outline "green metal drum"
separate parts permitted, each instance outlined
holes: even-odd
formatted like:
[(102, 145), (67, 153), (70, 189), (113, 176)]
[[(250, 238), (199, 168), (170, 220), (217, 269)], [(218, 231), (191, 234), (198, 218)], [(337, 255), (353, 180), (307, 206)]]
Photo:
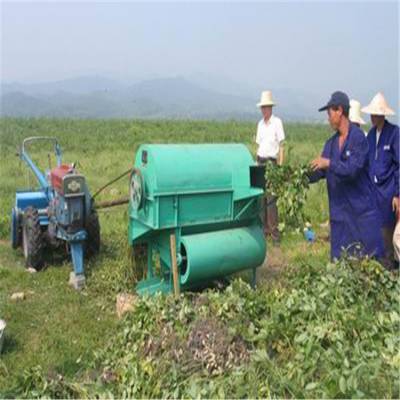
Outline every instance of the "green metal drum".
[(168, 292), (172, 290), (172, 281), (170, 243), (169, 239), (171, 234), (176, 235), (179, 282), (182, 289), (189, 289), (205, 282), (247, 269), (255, 270), (264, 260), (266, 248), (260, 217), (264, 185), (262, 168), (256, 166), (246, 146), (238, 144), (166, 145), (141, 145), (137, 153), (130, 183), (129, 228), (129, 242), (133, 247), (136, 262), (143, 268), (145, 277), (137, 286), (137, 291), (141, 294), (159, 291)]
[(265, 242), (262, 230), (259, 226), (254, 225), (249, 227), (245, 227), (212, 232), (200, 233), (181, 237), (181, 248), (187, 258), (181, 263), (181, 277), (180, 281), (182, 285), (195, 284), (199, 282), (228, 275), (242, 270), (245, 268), (255, 268), (262, 264), (265, 256)]

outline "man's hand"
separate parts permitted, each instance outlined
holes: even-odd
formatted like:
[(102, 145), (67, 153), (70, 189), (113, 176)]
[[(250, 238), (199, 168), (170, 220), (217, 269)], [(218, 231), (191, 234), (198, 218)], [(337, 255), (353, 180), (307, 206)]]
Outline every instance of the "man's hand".
[(324, 170), (329, 168), (330, 164), (330, 160), (326, 158), (322, 157), (319, 157), (311, 161), (310, 165), (311, 167), (314, 171), (319, 170)]
[(397, 216), (399, 212), (399, 197), (395, 196), (397, 197), (393, 197), (392, 202), (392, 209), (396, 214)]
[(280, 166), (282, 166), (284, 161), (284, 148), (283, 143), (285, 142), (280, 142), (278, 158), (277, 163)]

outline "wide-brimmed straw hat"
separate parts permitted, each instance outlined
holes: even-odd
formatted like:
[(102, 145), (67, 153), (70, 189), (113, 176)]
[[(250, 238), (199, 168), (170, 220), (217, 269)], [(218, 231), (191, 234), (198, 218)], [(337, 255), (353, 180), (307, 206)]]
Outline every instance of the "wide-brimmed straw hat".
[(385, 116), (395, 115), (395, 112), (389, 106), (382, 93), (378, 92), (367, 106), (362, 108), (362, 112), (372, 115), (376, 115)]
[(354, 123), (360, 124), (362, 125), (367, 123), (362, 119), (361, 114), (361, 103), (358, 101), (353, 99), (349, 101), (351, 102), (350, 103), (349, 120)]
[(257, 107), (268, 106), (272, 106), (276, 105), (276, 104), (273, 99), (271, 91), (263, 91), (261, 94), (260, 102), (258, 104), (257, 102)]

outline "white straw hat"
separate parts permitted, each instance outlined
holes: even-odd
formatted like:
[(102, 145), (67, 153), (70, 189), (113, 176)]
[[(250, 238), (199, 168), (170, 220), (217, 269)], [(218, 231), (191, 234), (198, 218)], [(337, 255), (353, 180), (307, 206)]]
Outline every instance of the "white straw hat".
[(257, 102), (257, 107), (268, 106), (273, 106), (276, 104), (273, 100), (272, 93), (271, 91), (263, 91), (261, 94), (260, 102), (258, 104)]
[(383, 95), (381, 92), (378, 92), (367, 106), (362, 108), (362, 112), (373, 115), (379, 115), (384, 116), (395, 115), (395, 112), (390, 108)]
[(362, 118), (361, 115), (361, 103), (358, 101), (353, 99), (351, 100), (350, 101), (350, 105), (349, 118), (351, 122), (360, 124), (362, 125), (366, 123)]

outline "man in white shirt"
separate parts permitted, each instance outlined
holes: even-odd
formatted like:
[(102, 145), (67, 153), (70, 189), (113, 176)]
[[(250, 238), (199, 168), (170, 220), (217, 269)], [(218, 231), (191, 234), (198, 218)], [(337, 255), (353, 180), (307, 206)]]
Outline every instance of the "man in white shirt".
[(351, 99), (350, 102), (349, 118), (350, 122), (356, 124), (364, 133), (366, 137), (368, 133), (361, 126), (366, 124), (361, 115), (361, 104), (358, 100)]
[[(285, 135), (281, 119), (272, 114), (272, 109), (275, 104), (273, 100), (271, 91), (264, 91), (261, 95), (261, 100), (257, 105), (260, 109), (263, 117), (259, 122), (257, 126), (256, 143), (258, 144), (257, 157), (257, 162), (262, 165), (267, 165), (269, 161), (274, 164), (282, 165), (284, 160), (284, 149), (283, 144), (285, 139)], [(267, 194), (265, 201), (265, 216), (264, 231), (266, 236), (271, 235), (275, 244), (279, 244), (280, 238), (278, 227), (278, 212), (276, 204), (276, 198)]]

